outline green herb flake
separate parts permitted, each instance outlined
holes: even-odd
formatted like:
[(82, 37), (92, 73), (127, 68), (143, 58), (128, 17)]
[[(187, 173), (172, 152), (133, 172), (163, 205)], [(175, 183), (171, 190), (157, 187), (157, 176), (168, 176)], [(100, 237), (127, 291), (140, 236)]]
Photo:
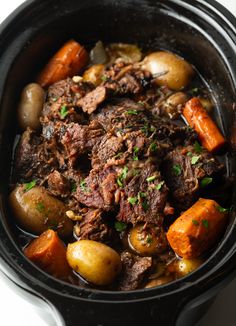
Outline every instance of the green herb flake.
[(61, 118), (63, 119), (67, 116), (69, 112), (67, 107), (68, 106), (64, 105), (61, 107), (60, 114)]
[(116, 231), (120, 232), (124, 231), (127, 227), (127, 224), (119, 221), (115, 221), (114, 228), (115, 226)]
[(142, 207), (145, 212), (147, 211), (149, 206), (147, 201), (145, 198), (142, 203)]
[(216, 208), (220, 213), (224, 213), (229, 212), (229, 209), (228, 208), (224, 208), (220, 206), (216, 206)]
[(144, 198), (148, 195), (144, 192), (139, 192), (138, 195), (138, 200), (140, 201), (141, 198)]
[(198, 221), (193, 219), (192, 222), (194, 225), (198, 226), (199, 224), (199, 222)]
[(138, 155), (139, 149), (136, 145), (133, 150), (133, 159), (134, 161), (138, 161), (139, 160)]
[(101, 77), (102, 82), (103, 81), (107, 81), (109, 79), (108, 76), (104, 75), (102, 76)]
[(153, 143), (150, 144), (150, 151), (152, 152), (156, 152), (157, 150), (157, 144), (153, 142)]
[(152, 244), (153, 240), (152, 236), (149, 234), (146, 236), (146, 243), (148, 244)]
[(156, 128), (155, 127), (151, 125), (150, 127), (150, 131), (153, 132), (157, 131), (156, 130)]
[(138, 101), (137, 103), (143, 106), (145, 105), (145, 102), (143, 101)]
[(202, 225), (206, 228), (210, 227), (209, 226), (209, 221), (207, 220), (202, 220)]
[(136, 110), (127, 110), (126, 113), (130, 115), (137, 115), (139, 112)]
[(71, 184), (71, 192), (76, 192), (77, 188), (77, 185), (75, 181), (74, 180)]
[(138, 198), (136, 197), (128, 197), (128, 202), (132, 205), (134, 206), (138, 201)]
[(192, 94), (197, 94), (199, 92), (199, 88), (196, 87), (190, 90), (191, 95)]
[(197, 154), (201, 153), (203, 149), (201, 145), (200, 145), (196, 140), (194, 144), (194, 149)]
[(53, 97), (52, 100), (54, 102), (55, 102), (59, 99), (57, 97)]
[(82, 180), (80, 183), (80, 187), (83, 192), (87, 192), (87, 185), (85, 180)]
[(194, 165), (198, 162), (201, 157), (202, 156), (192, 156), (191, 160), (191, 164)]
[(45, 206), (42, 202), (38, 202), (36, 205), (36, 209), (41, 213), (43, 213), (45, 210)]
[(149, 128), (148, 124), (144, 124), (146, 125), (142, 126), (140, 130), (147, 136), (149, 135)]
[(114, 157), (115, 159), (119, 159), (123, 154), (123, 152), (118, 152)]
[(172, 169), (173, 173), (177, 176), (179, 176), (181, 173), (181, 166), (177, 164), (173, 166)]
[(192, 152), (188, 152), (187, 155), (188, 156), (192, 156), (193, 155)]
[(31, 182), (27, 183), (24, 184), (24, 191), (26, 192), (30, 190), (31, 189), (36, 186), (36, 180), (32, 180)]
[(211, 182), (212, 184), (213, 178), (209, 177), (207, 177), (203, 178), (200, 182), (201, 189), (202, 188), (203, 188), (210, 184)]
[(128, 173), (128, 167), (124, 167), (121, 172), (121, 173), (117, 178), (117, 184), (120, 186), (118, 187), (123, 187), (123, 182), (126, 178)]
[(147, 182), (151, 182), (155, 180), (157, 177), (158, 176), (153, 175), (155, 176), (151, 176), (147, 178), (146, 179)]
[(163, 181), (162, 181), (156, 185), (155, 188), (155, 189), (160, 190), (161, 190), (161, 189), (165, 182)]

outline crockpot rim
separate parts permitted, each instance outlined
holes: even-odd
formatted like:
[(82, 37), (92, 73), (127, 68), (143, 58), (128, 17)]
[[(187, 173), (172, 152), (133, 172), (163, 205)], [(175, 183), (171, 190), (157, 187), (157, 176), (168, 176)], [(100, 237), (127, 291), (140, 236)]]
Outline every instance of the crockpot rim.
[[(82, 289), (64, 282), (62, 282), (47, 274), (34, 265), (27, 259), (16, 245), (10, 234), (8, 232), (8, 238), (13, 244), (23, 260), (27, 263), (29, 270), (36, 271), (40, 274), (46, 276), (46, 280), (51, 280), (55, 288), (50, 286), (38, 279), (37, 278), (38, 283), (42, 289), (47, 289), (61, 295), (60, 290), (56, 289), (57, 283), (68, 289), (68, 293), (63, 293), (63, 296), (78, 297), (69, 293), (70, 289), (78, 290), (87, 293), (85, 297), (79, 297), (83, 300), (96, 300), (103, 301), (100, 297), (104, 295), (104, 299), (107, 295), (109, 298), (105, 300), (111, 302), (112, 298), (122, 297), (119, 299), (124, 302), (124, 295), (129, 300), (145, 300), (145, 298), (150, 299), (155, 297), (166, 296), (178, 292), (182, 292), (192, 286), (192, 281), (194, 275), (195, 277), (195, 283), (197, 280), (198, 285), (205, 281), (207, 273), (201, 278), (197, 276), (202, 270), (207, 269), (207, 267), (213, 258), (221, 251), (223, 246), (227, 244), (228, 237), (222, 241), (221, 245), (214, 252), (209, 258), (198, 270), (185, 277), (157, 288), (134, 290), (136, 291), (121, 291), (117, 292), (92, 289)], [(15, 20), (19, 18), (23, 11), (27, 9), (31, 6), (40, 3), (36, 0), (27, 0), (22, 4), (10, 15), (4, 20), (0, 27), (0, 40), (3, 34)], [(224, 20), (236, 23), (236, 18), (225, 8), (220, 4), (213, 0), (204, 0), (206, 1), (197, 0), (197, 3), (199, 3), (203, 6), (205, 5), (206, 10), (214, 9), (214, 15), (220, 14), (221, 19), (223, 14)], [(28, 274), (28, 270), (22, 269), (19, 270), (19, 266), (16, 266), (13, 260), (11, 262), (5, 263), (9, 269), (15, 272), (20, 273), (23, 278), (27, 279)], [(28, 279), (33, 285), (35, 278), (32, 273)], [(236, 231), (236, 225), (232, 224), (230, 232)], [(175, 3), (184, 3), (183, 0), (178, 1), (174, 0), (169, 0)], [(99, 298), (93, 298), (88, 294), (94, 293), (94, 297), (98, 296)], [(3, 259), (7, 257), (7, 253), (5, 252), (6, 257), (2, 254)], [(212, 268), (207, 272), (211, 275)], [(137, 297), (141, 294), (145, 295), (138, 298)], [(232, 34), (236, 35), (234, 30)], [(15, 277), (9, 277), (13, 279)], [(182, 282), (182, 286), (178, 286), (181, 284)], [(17, 280), (15, 280), (16, 284)], [(209, 287), (210, 282), (208, 284)], [(89, 295), (89, 299), (87, 297)]]

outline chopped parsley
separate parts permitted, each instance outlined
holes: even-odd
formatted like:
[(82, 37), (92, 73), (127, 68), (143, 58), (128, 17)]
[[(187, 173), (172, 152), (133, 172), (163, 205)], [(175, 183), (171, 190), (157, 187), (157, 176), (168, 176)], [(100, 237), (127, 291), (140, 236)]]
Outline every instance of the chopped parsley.
[(24, 191), (26, 192), (30, 190), (31, 189), (36, 186), (36, 180), (32, 180), (31, 182), (27, 183), (24, 184)]
[(151, 133), (152, 132), (156, 131), (156, 128), (155, 127), (151, 125), (150, 128)]
[(152, 236), (149, 234), (146, 236), (146, 243), (148, 244), (152, 244), (153, 240)]
[(192, 152), (188, 152), (187, 155), (188, 156), (192, 156), (193, 155)]
[(202, 156), (192, 156), (191, 160), (191, 164), (194, 165), (198, 162), (201, 157)]
[(202, 223), (205, 228), (208, 228), (209, 226), (209, 221), (207, 220), (202, 220)]
[(194, 149), (197, 154), (201, 153), (202, 151), (202, 147), (196, 140), (194, 144)]
[(173, 166), (172, 169), (173, 173), (177, 176), (179, 176), (181, 173), (181, 166), (177, 164)]
[(155, 176), (151, 176), (147, 178), (146, 179), (147, 182), (151, 182), (155, 180), (157, 177), (158, 176), (153, 175)]
[(117, 184), (121, 187), (123, 187), (123, 182), (126, 178), (128, 173), (128, 167), (124, 167), (121, 172), (121, 173), (117, 178)]
[(198, 221), (193, 219), (192, 222), (194, 225), (198, 226), (199, 224), (199, 222)]
[(155, 188), (158, 190), (160, 190), (164, 184), (166, 182), (162, 181), (156, 185)]
[(146, 212), (149, 206), (147, 201), (145, 198), (142, 203), (142, 207), (145, 212)]
[(115, 221), (114, 228), (115, 226), (116, 231), (120, 232), (124, 231), (127, 227), (127, 224), (119, 221)]
[(104, 75), (102, 76), (101, 77), (102, 82), (103, 81), (107, 81), (109, 79), (108, 76)]
[(190, 90), (191, 95), (192, 94), (198, 94), (199, 90), (200, 89), (196, 87)]
[(210, 177), (207, 177), (203, 178), (200, 182), (200, 186), (203, 188), (210, 184), (213, 180), (214, 179)]
[(230, 212), (229, 211), (229, 209), (228, 208), (224, 208), (220, 206), (216, 206), (217, 210), (222, 213)]
[(144, 192), (139, 192), (138, 195), (138, 200), (140, 201), (141, 198), (144, 198), (148, 195)]
[(139, 112), (136, 110), (127, 110), (126, 113), (130, 115), (137, 115)]
[(83, 192), (87, 192), (87, 185), (85, 180), (82, 180), (80, 183), (80, 187)]
[(67, 116), (69, 112), (67, 107), (68, 106), (64, 105), (61, 107), (60, 114), (61, 118), (63, 119)]
[(143, 101), (138, 101), (137, 103), (143, 106), (145, 105), (145, 102)]
[(59, 99), (57, 97), (53, 97), (52, 100), (54, 102), (55, 102)]
[(150, 151), (153, 152), (157, 151), (157, 144), (153, 142), (154, 143), (151, 143), (150, 147)]
[(122, 156), (123, 152), (119, 152), (113, 157), (116, 159), (120, 158)]
[(73, 181), (71, 185), (71, 192), (76, 192), (77, 188), (77, 185), (75, 181)]
[(134, 161), (138, 161), (139, 160), (138, 155), (139, 149), (136, 145), (133, 150), (133, 159)]
[(41, 213), (43, 213), (45, 210), (45, 206), (42, 202), (38, 202), (36, 205), (36, 209)]
[(128, 197), (128, 201), (131, 205), (135, 205), (138, 201), (138, 198), (136, 197)]

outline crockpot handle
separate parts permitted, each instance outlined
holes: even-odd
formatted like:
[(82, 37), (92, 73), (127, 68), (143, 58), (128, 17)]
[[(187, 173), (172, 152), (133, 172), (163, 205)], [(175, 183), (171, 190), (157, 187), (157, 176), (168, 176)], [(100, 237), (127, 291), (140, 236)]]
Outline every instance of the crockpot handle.
[(127, 302), (118, 301), (111, 303), (110, 302), (98, 301), (88, 300), (84, 301), (78, 298), (61, 297), (61, 301), (58, 297), (55, 302), (55, 296), (54, 299), (54, 306), (61, 316), (63, 326), (136, 326), (140, 325), (155, 326), (176, 326), (176, 321), (181, 309), (181, 300), (176, 300), (175, 297), (167, 299), (158, 298), (150, 300), (145, 299), (134, 302), (133, 301)]

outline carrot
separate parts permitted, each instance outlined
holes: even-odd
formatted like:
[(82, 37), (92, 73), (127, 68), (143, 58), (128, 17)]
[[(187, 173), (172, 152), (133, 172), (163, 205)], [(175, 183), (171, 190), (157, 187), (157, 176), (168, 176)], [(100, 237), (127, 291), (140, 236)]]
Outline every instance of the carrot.
[(190, 126), (194, 128), (198, 134), (200, 140), (203, 146), (210, 152), (214, 152), (224, 145), (226, 141), (216, 125), (207, 112), (203, 107), (199, 99), (197, 98), (193, 98), (187, 102), (183, 110), (183, 114)]
[(70, 40), (62, 46), (50, 60), (38, 76), (37, 81), (42, 87), (47, 87), (55, 82), (68, 77), (71, 77), (76, 74), (87, 64), (88, 60), (88, 56), (87, 52), (84, 47), (80, 45), (80, 44), (73, 40)]
[(197, 202), (180, 216), (170, 227), (167, 233), (167, 238), (172, 249), (180, 256), (186, 258), (195, 258), (199, 256), (213, 245), (223, 231), (227, 221), (227, 211), (221, 207), (213, 200), (200, 198)]
[(63, 243), (60, 239), (55, 231), (49, 229), (43, 233), (37, 238), (31, 241), (31, 242), (24, 250), (24, 254), (34, 263), (45, 271), (54, 276), (63, 280), (69, 280), (72, 276), (72, 271), (67, 262), (66, 255), (66, 248)]

